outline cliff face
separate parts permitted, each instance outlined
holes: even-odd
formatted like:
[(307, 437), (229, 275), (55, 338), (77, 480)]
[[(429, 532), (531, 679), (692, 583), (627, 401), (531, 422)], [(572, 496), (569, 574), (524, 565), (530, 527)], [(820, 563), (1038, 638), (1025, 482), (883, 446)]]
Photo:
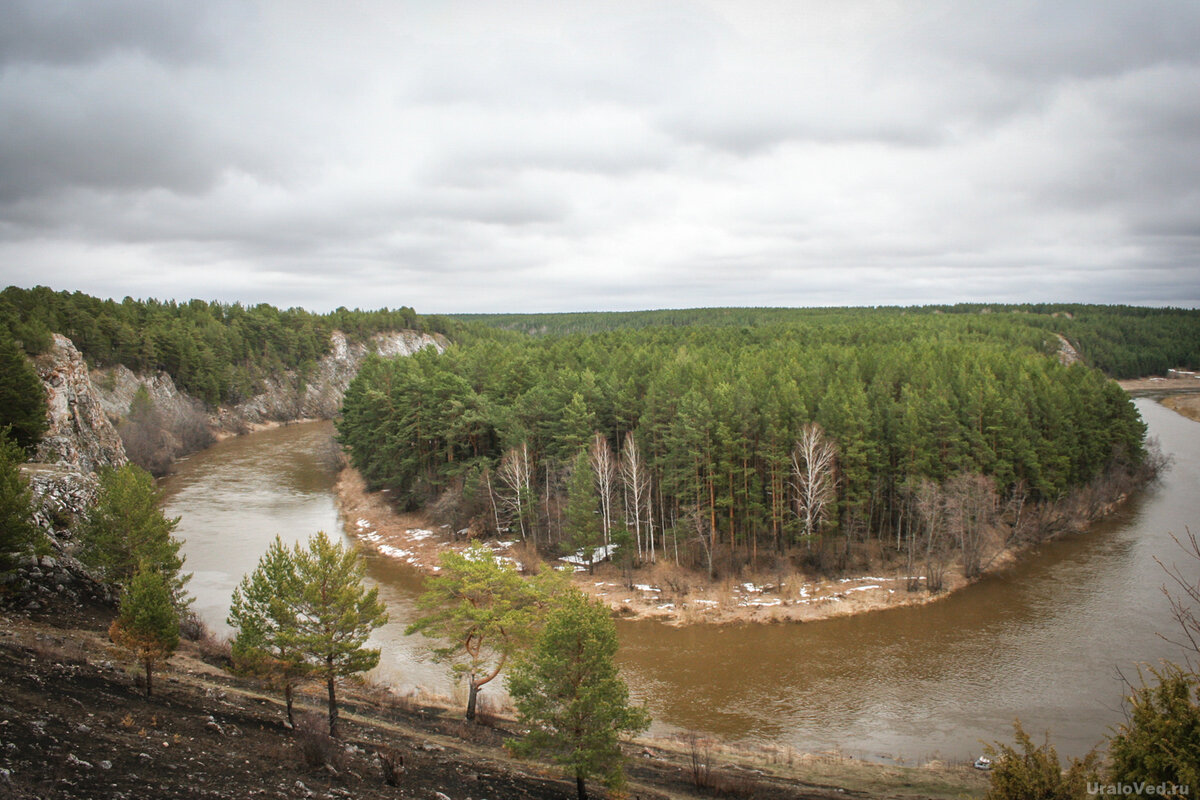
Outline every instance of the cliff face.
[(86, 362), (70, 340), (56, 333), (50, 349), (35, 359), (35, 365), (47, 393), (48, 427), (33, 460), (39, 462), (63, 464), (81, 472), (93, 472), (104, 466), (120, 467), (127, 462), (124, 446), (116, 430), (107, 415), (92, 384)]
[(198, 420), (218, 435), (243, 433), (259, 425), (303, 419), (330, 419), (338, 413), (345, 392), (363, 360), (372, 352), (386, 357), (410, 355), (429, 346), (441, 353), (447, 345), (445, 338), (409, 331), (378, 334), (366, 343), (350, 343), (339, 330), (332, 334), (330, 352), (321, 359), (310, 373), (303, 376), (288, 372), (266, 379), (263, 392), (244, 402), (210, 411), (199, 401), (180, 391), (167, 373), (137, 374), (122, 366), (97, 370), (91, 378), (100, 407), (113, 425), (127, 417), (133, 398), (140, 387), (146, 390), (175, 456), (195, 450), (195, 429)]
[(330, 352), (320, 360), (311, 375), (303, 376), (287, 373), (268, 379), (264, 392), (239, 405), (219, 409), (212, 419), (213, 426), (227, 432), (239, 432), (253, 425), (302, 419), (330, 419), (338, 413), (346, 390), (366, 356), (374, 351), (384, 357), (407, 356), (430, 346), (441, 354), (447, 344), (444, 337), (408, 331), (377, 334), (367, 343), (350, 343), (339, 330), (332, 334)]
[[(342, 332), (333, 332), (330, 351), (307, 376), (286, 373), (267, 379), (265, 391), (245, 402), (210, 412), (199, 401), (178, 390), (167, 373), (137, 375), (122, 365), (89, 373), (86, 362), (68, 338), (55, 334), (52, 347), (34, 361), (47, 393), (49, 426), (33, 461), (60, 465), (80, 473), (91, 473), (104, 466), (121, 466), (129, 460), (127, 452), (153, 451), (157, 462), (152, 468), (168, 464), (171, 459), (204, 446), (210, 430), (218, 434), (241, 433), (261, 424), (315, 418), (328, 419), (338, 414), (345, 391), (367, 355), (374, 352), (386, 357), (407, 356), (429, 346), (442, 353), (448, 342), (442, 337), (408, 331), (378, 334), (366, 343), (349, 343)], [(145, 426), (124, 424), (138, 388), (144, 388), (153, 405), (153, 442), (147, 444)]]

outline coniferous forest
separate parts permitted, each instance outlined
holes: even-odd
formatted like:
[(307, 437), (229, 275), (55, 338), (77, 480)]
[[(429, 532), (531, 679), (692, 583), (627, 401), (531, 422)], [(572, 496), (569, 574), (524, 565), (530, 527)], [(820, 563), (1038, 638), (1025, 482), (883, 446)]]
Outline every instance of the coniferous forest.
[[(595, 314), (470, 317), (457, 346), (444, 354), (366, 363), (347, 395), (339, 434), (367, 480), (409, 508), (429, 505), (451, 522), (513, 531), (544, 550), (563, 552), (624, 537), (642, 560), (687, 541), (700, 562), (718, 552), (748, 557), (817, 541), (910, 541), (982, 491), (981, 507), (1057, 500), (1115, 470), (1136, 469), (1145, 457), (1143, 424), (1124, 391), (1095, 366), (1061, 363), (1059, 331), (1071, 330), (1085, 359), (1092, 354), (1121, 365), (1196, 363), (1196, 313), (1091, 307), (988, 309), (976, 306), (939, 309), (731, 309)], [(570, 522), (571, 474), (590, 469), (593, 484), (574, 482), (599, 520), (597, 527)], [(978, 571), (968, 556), (965, 572)]]
[[(445, 354), (368, 360), (347, 394), (338, 435), (372, 488), (386, 488), (402, 508), (426, 507), (442, 521), (481, 532), (511, 531), (548, 555), (619, 542), (642, 561), (684, 548), (695, 563), (712, 565), (717, 553), (748, 558), (816, 543), (892, 542), (932, 548), (931, 536), (957, 513), (956, 539), (968, 574), (977, 569), (962, 522), (968, 505), (982, 509), (1056, 501), (1115, 472), (1136, 470), (1145, 458), (1144, 427), (1124, 392), (1111, 379), (1200, 365), (1200, 314), (1189, 310), (1086, 305), (956, 306), (861, 309), (702, 309), (612, 313), (420, 316), (411, 309), (316, 313), (204, 301), (103, 300), (81, 293), (11, 287), (0, 293), (0, 335), (32, 355), (48, 346), (51, 332), (68, 335), (95, 367), (121, 363), (137, 371), (165, 370), (181, 388), (213, 406), (252, 396), (264, 377), (286, 369), (302, 373), (326, 352), (333, 329), (360, 340), (381, 331), (405, 328), (446, 334), (454, 344)], [(1062, 364), (1064, 343), (1076, 348), (1081, 363)]]
[(0, 336), (9, 335), (31, 356), (47, 349), (52, 333), (67, 336), (93, 366), (124, 365), (137, 372), (166, 371), (180, 389), (209, 404), (236, 403), (258, 393), (262, 378), (285, 370), (306, 370), (329, 350), (331, 331), (340, 330), (353, 340), (362, 340), (378, 332), (405, 329), (444, 333), (452, 322), (418, 315), (410, 308), (365, 311), (341, 309), (323, 315), (296, 308), (281, 310), (265, 303), (252, 306), (195, 300), (185, 302), (125, 299), (120, 302), (92, 297), (81, 292), (54, 291), (46, 287), (27, 289), (11, 286), (0, 292)]

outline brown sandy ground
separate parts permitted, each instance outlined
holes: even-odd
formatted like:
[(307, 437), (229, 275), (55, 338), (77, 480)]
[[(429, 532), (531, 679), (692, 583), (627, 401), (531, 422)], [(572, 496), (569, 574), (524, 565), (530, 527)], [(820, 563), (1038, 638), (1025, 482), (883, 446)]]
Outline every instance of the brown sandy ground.
[[(908, 592), (906, 573), (891, 566), (863, 576), (838, 579), (812, 579), (790, 569), (783, 573), (761, 573), (712, 583), (693, 572), (675, 567), (668, 557), (654, 567), (641, 569), (629, 580), (614, 564), (597, 564), (593, 575), (584, 570), (574, 572), (575, 585), (626, 618), (651, 618), (669, 624), (760, 622), (805, 622), (901, 606), (926, 604), (946, 597), (968, 583), (953, 565), (945, 574), (945, 590), (933, 596), (926, 591)], [(439, 555), (444, 549), (465, 547), (468, 540), (444, 527), (436, 528), (422, 512), (397, 513), (389, 506), (385, 492), (367, 492), (363, 478), (351, 467), (342, 470), (336, 489), (348, 533), (366, 547), (428, 573), (436, 573)], [(539, 558), (516, 540), (486, 542), (499, 559), (507, 560), (522, 568), (532, 565)], [(1002, 567), (1015, 561), (1013, 553), (1002, 552), (990, 561), (991, 570)]]
[(1163, 405), (1194, 421), (1200, 422), (1200, 393), (1176, 395), (1164, 398), (1160, 401)]
[[(61, 604), (32, 613), (16, 611), (0, 612), (0, 796), (21, 800), (67, 798), (229, 798), (426, 798), (430, 800), (547, 800), (574, 797), (574, 785), (548, 765), (512, 759), (502, 745), (515, 734), (511, 720), (495, 719), (487, 726), (467, 725), (456, 710), (424, 706), (372, 686), (344, 686), (342, 711), (343, 737), (338, 745), (311, 732), (323, 730), (322, 696), (315, 688), (301, 695), (296, 706), (305, 714), (298, 733), (285, 728), (280, 699), (253, 681), (233, 678), (215, 665), (222, 657), (218, 648), (186, 643), (156, 679), (154, 697), (145, 698), (138, 671), (118, 657), (103, 635), (112, 611)], [(718, 797), (829, 800), (836, 798), (944, 798), (981, 796), (987, 779), (966, 766), (929, 765), (921, 768), (868, 764), (834, 754), (803, 756), (781, 750), (740, 751), (710, 742), (639, 742), (630, 746), (629, 783), (624, 796), (595, 789), (592, 796), (649, 800)], [(696, 789), (692, 753), (705, 764), (703, 789)], [(403, 764), (389, 785), (384, 759)]]

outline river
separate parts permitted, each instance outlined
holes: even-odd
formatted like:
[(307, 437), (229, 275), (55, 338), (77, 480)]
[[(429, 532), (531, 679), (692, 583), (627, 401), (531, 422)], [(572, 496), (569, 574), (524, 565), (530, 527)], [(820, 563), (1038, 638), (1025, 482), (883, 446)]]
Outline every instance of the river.
[[(650, 621), (619, 622), (621, 666), (636, 696), (647, 701), (658, 733), (692, 729), (749, 745), (774, 744), (802, 751), (836, 750), (871, 759), (964, 759), (979, 754), (981, 741), (1010, 740), (1014, 716), (1036, 737), (1048, 730), (1061, 755), (1079, 755), (1101, 741), (1109, 727), (1121, 721), (1122, 675), (1136, 679), (1137, 664), (1181, 657), (1178, 649), (1161, 638), (1174, 624), (1161, 588), (1166, 577), (1155, 559), (1178, 564), (1194, 575), (1200, 565), (1182, 560), (1171, 535), (1200, 520), (1200, 426), (1152, 401), (1139, 398), (1137, 408), (1174, 463), (1160, 481), (1140, 493), (1111, 518), (1083, 533), (1049, 543), (1011, 569), (988, 577), (937, 603), (805, 624), (670, 627)], [(277, 534), (292, 542), (321, 529), (348, 538), (335, 505), (329, 423), (304, 423), (224, 441), (180, 463), (163, 483), (166, 513), (178, 516), (198, 614), (223, 633), (231, 592)], [(375, 554), (367, 554), (368, 576), (388, 604), (392, 620), (373, 637), (385, 653), (374, 678), (406, 691), (416, 687), (447, 695), (454, 693), (443, 666), (432, 663), (420, 637), (404, 637), (421, 579), (411, 568)]]

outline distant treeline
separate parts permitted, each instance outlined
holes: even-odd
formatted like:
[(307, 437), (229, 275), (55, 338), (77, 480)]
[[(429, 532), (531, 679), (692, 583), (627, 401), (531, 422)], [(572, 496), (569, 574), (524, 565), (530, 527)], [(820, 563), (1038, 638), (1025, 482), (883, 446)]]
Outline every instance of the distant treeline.
[(757, 326), (785, 324), (835, 322), (862, 313), (873, 319), (929, 315), (987, 315), (997, 332), (1016, 325), (1045, 333), (1060, 333), (1072, 343), (1087, 363), (1118, 379), (1160, 374), (1171, 368), (1200, 368), (1200, 310), (1071, 304), (1040, 304), (1000, 305), (960, 304), (956, 305), (849, 309), (735, 308), (677, 309), (626, 312), (593, 312), (534, 314), (486, 314), (454, 315), (460, 321), (536, 335), (556, 335), (663, 326)]
[[(473, 327), (462, 343), (440, 356), (425, 352), (408, 359), (367, 361), (346, 396), (340, 434), (367, 480), (411, 508), (433, 501), (535, 534), (535, 541), (560, 547), (578, 539), (562, 525), (568, 479), (583, 450), (610, 451), (617, 464), (636, 454), (638, 476), (625, 484), (625, 509), (637, 504), (629, 487), (649, 486), (640, 510), (631, 511), (659, 532), (701, 523), (712, 527), (710, 540), (731, 548), (783, 547), (802, 535), (799, 441), (813, 422), (836, 453), (828, 470), (836, 495), (824, 530), (888, 537), (912, 524), (911, 508), (922, 479), (939, 483), (961, 474), (985, 475), (1001, 495), (1053, 499), (1094, 479), (1114, 464), (1137, 464), (1143, 457), (1144, 425), (1124, 392), (1093, 367), (1059, 364), (1053, 323), (1035, 324), (1020, 314), (934, 313), (860, 309), (802, 312), (749, 309), (612, 315), (612, 321), (663, 319), (681, 313), (677, 326), (637, 325), (590, 334), (530, 336)], [(528, 324), (549, 333), (608, 314), (528, 317)]]
[(194, 300), (186, 302), (124, 299), (120, 302), (92, 297), (81, 292), (54, 291), (45, 287), (26, 289), (10, 286), (0, 293), (0, 326), (32, 356), (50, 346), (52, 332), (69, 337), (93, 367), (122, 364), (135, 371), (166, 370), (180, 389), (211, 404), (236, 403), (256, 394), (264, 377), (285, 370), (305, 371), (328, 351), (331, 331), (340, 330), (353, 340), (364, 340), (377, 332), (405, 329), (444, 333), (458, 324), (442, 318), (420, 316), (410, 308), (352, 311), (343, 308), (321, 315), (296, 308), (281, 310), (266, 304), (251, 306)]

